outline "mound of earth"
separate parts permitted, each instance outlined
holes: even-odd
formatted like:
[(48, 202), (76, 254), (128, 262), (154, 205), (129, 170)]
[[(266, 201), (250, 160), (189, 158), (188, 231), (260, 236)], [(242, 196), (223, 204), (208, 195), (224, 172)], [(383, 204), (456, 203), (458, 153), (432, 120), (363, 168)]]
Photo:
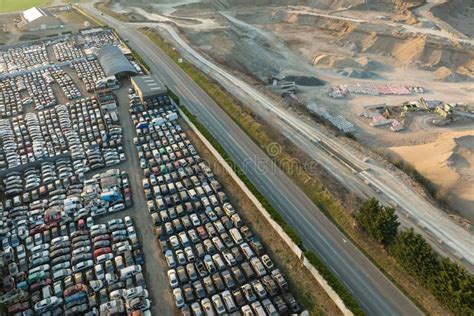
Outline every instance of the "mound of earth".
[(461, 32), (467, 35), (467, 36), (474, 37), (474, 2), (471, 0), (451, 0), (446, 2), (432, 8), (431, 11), (433, 15), (445, 21)]
[(360, 64), (363, 69), (371, 71), (385, 71), (390, 69), (390, 67), (379, 62), (364, 56), (365, 57), (360, 57), (356, 59), (355, 60)]
[(325, 84), (325, 82), (315, 77), (302, 76), (298, 76), (288, 75), (289, 76), (285, 76), (284, 80), (289, 81), (294, 81), (297, 85), (304, 86), (321, 86)]
[(381, 71), (385, 71), (389, 69), (389, 67), (371, 59), (367, 57), (362, 57), (356, 58), (335, 56), (333, 55), (321, 54), (323, 55), (318, 55), (313, 58), (312, 63), (315, 67), (328, 68), (345, 71), (349, 73), (360, 73), (361, 77), (356, 78), (371, 77), (376, 75), (373, 72)]
[(465, 132), (449, 132), (444, 134), (434, 142), (428, 144), (397, 147), (389, 148), (402, 159), (406, 161), (414, 167), (424, 176), (437, 186), (441, 195), (446, 197), (448, 202), (454, 210), (458, 211), (463, 216), (474, 223), (474, 131), (469, 131)]
[(350, 68), (346, 68), (338, 70), (336, 72), (343, 76), (351, 78), (366, 79), (374, 78), (378, 76), (377, 75), (369, 71), (364, 70), (360, 69)]
[(474, 79), (474, 78), (467, 75), (464, 75), (458, 72), (452, 70), (446, 67), (441, 67), (435, 72), (436, 76), (436, 80), (446, 82), (458, 82), (473, 81)]

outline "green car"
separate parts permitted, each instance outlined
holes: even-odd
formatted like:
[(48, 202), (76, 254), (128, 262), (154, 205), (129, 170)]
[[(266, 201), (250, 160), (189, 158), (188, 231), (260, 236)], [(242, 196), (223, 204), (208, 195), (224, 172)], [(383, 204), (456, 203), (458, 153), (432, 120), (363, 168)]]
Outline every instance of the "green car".
[(47, 276), (46, 272), (42, 271), (38, 271), (38, 272), (31, 274), (28, 277), (28, 283), (31, 284), (35, 283), (36, 282), (41, 281), (47, 278)]

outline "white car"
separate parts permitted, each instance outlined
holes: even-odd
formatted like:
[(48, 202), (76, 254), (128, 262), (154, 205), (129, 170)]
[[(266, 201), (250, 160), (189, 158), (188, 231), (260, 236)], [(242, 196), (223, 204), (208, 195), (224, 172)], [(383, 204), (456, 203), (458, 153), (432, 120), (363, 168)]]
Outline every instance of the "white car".
[(89, 282), (90, 289), (91, 288), (94, 292), (98, 292), (99, 290), (103, 288), (104, 284), (105, 283), (101, 280), (93, 280)]
[(105, 254), (99, 255), (96, 259), (96, 263), (99, 264), (103, 263), (108, 260), (112, 260), (114, 257), (115, 256), (111, 253), (107, 253)]
[(60, 263), (52, 267), (52, 272), (55, 273), (55, 272), (60, 270), (63, 269), (70, 268), (70, 263), (69, 261), (65, 261), (65, 262)]
[(174, 258), (173, 253), (171, 250), (167, 250), (165, 253), (165, 257), (169, 268), (172, 268), (176, 266), (176, 262)]
[(61, 280), (68, 276), (72, 274), (72, 273), (71, 269), (65, 268), (67, 269), (62, 269), (57, 271), (53, 273), (53, 280), (56, 281)]
[(91, 216), (93, 217), (96, 217), (102, 215), (107, 214), (107, 209), (103, 207), (96, 210), (94, 210), (91, 212)]
[(83, 261), (76, 264), (73, 268), (73, 272), (75, 273), (80, 272), (92, 267), (94, 264), (92, 260), (86, 260), (88, 261)]
[(175, 300), (175, 304), (177, 308), (181, 308), (185, 304), (183, 294), (181, 289), (179, 288), (175, 288), (173, 291), (173, 295)]
[(55, 296), (49, 298), (45, 299), (44, 299), (34, 305), (34, 308), (37, 313), (41, 313), (54, 308), (62, 304), (62, 299)]
[(127, 227), (131, 227), (133, 226), (133, 222), (130, 216), (126, 216), (124, 219), (125, 224)]
[(96, 264), (94, 268), (95, 274), (97, 278), (97, 279), (102, 280), (105, 278), (105, 271), (102, 264)]
[(117, 212), (125, 209), (125, 205), (122, 203), (120, 203), (115, 205), (111, 207), (110, 206), (108, 212), (111, 213)]
[(118, 289), (109, 293), (109, 299), (112, 300), (121, 299), (125, 297), (126, 290), (124, 289)]
[(179, 284), (177, 276), (175, 269), (169, 269), (167, 273), (169, 279), (169, 283), (172, 288), (176, 288)]
[(142, 287), (140, 286), (132, 288), (128, 289), (127, 289), (124, 295), (124, 297), (126, 300), (130, 300), (136, 298), (148, 298), (148, 291)]

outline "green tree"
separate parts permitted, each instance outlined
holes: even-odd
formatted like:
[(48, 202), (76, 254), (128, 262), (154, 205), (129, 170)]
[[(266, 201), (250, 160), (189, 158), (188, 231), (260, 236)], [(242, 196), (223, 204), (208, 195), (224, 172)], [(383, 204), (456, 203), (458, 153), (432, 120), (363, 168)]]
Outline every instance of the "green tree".
[(459, 315), (474, 315), (474, 276), (461, 267), (457, 264), (452, 262), (446, 258), (440, 259), (440, 267), (437, 274), (437, 277), (432, 284), (434, 293), (441, 302)]
[(395, 208), (383, 206), (374, 198), (365, 200), (356, 216), (356, 217), (361, 226), (377, 241), (386, 247), (392, 244), (397, 234), (399, 224), (398, 217), (395, 213)]
[(390, 248), (390, 252), (404, 268), (422, 282), (426, 286), (430, 287), (430, 282), (439, 269), (438, 255), (433, 250), (429, 244), (425, 241), (421, 235), (414, 233), (413, 228), (399, 233), (395, 239), (394, 243)]
[(398, 233), (393, 244), (389, 249), (391, 254), (407, 272), (418, 280), (434, 294), (441, 303), (449, 308), (457, 315), (474, 315), (474, 276), (468, 272), (462, 267), (446, 258), (441, 258), (424, 239), (421, 235), (415, 233), (412, 229)]

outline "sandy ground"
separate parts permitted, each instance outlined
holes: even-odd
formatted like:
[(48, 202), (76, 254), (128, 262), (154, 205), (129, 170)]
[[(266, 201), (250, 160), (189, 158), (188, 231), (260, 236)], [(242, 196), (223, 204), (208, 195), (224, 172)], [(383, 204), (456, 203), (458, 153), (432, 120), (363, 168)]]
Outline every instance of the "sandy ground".
[(441, 189), (441, 194), (448, 194), (448, 200), (459, 213), (474, 222), (474, 131), (445, 133), (433, 142), (428, 144), (409, 146), (394, 147), (389, 148), (400, 157), (412, 165), (423, 175), (428, 178)]

